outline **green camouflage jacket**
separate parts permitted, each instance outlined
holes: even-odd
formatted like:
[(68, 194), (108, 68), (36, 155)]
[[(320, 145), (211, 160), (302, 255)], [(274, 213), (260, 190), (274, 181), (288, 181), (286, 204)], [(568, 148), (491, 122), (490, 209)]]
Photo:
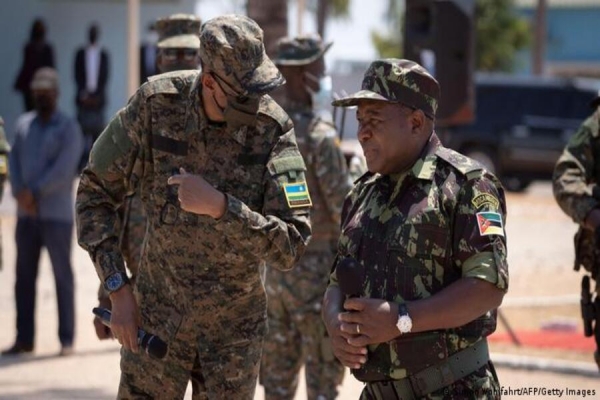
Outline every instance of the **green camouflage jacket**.
[[(504, 230), (506, 210), (503, 188), (497, 179), (476, 162), (441, 145), (434, 133), (421, 156), (408, 172), (391, 176), (368, 173), (358, 181), (344, 204), (342, 219), (342, 232), (338, 246), (338, 261), (345, 257), (354, 257), (365, 270), (362, 297), (383, 299), (396, 302), (412, 301), (430, 297), (459, 279), (469, 277), (485, 280), (506, 291), (508, 287), (508, 269), (506, 257), (506, 239)], [(496, 328), (496, 312), (490, 311), (476, 320), (455, 329), (404, 335), (390, 342), (369, 346), (368, 360), (358, 375), (378, 376), (382, 380), (399, 379), (429, 366), (491, 334)], [(330, 284), (337, 285), (336, 272), (334, 268)]]
[[(118, 242), (120, 228), (117, 210), (127, 195), (139, 190), (148, 220), (148, 225), (136, 287), (139, 304), (148, 303), (159, 302), (185, 312), (199, 305), (192, 302), (196, 299), (210, 300), (210, 307), (227, 307), (231, 316), (248, 314), (248, 307), (259, 310), (266, 302), (258, 270), (266, 262), (277, 269), (290, 269), (302, 254), (310, 235), (309, 210), (304, 173), (305, 165), (297, 147), (291, 120), (269, 96), (262, 97), (256, 127), (245, 126), (228, 134), (223, 124), (209, 123), (202, 110), (200, 71), (178, 71), (160, 75), (144, 84), (110, 122), (93, 147), (88, 167), (83, 171), (77, 194), (76, 211), (79, 244), (89, 252), (101, 281), (116, 271), (126, 271)], [(191, 174), (198, 174), (227, 196), (227, 211), (220, 220), (183, 211), (179, 206), (176, 186), (169, 186), (166, 181), (181, 167)]]
[[(600, 179), (600, 107), (582, 123), (578, 131), (572, 136), (556, 164), (553, 177), (553, 190), (555, 198), (562, 210), (578, 224), (582, 225), (587, 215), (592, 209), (600, 207), (600, 189), (599, 185)], [(594, 238), (594, 231), (580, 228), (575, 238), (576, 252), (575, 268), (583, 265), (586, 270), (597, 273), (600, 262), (594, 250), (597, 245)]]

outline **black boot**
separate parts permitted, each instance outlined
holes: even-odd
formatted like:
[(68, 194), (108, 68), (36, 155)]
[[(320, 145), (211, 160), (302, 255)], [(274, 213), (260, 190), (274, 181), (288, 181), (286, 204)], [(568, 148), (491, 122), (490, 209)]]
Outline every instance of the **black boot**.
[(33, 345), (27, 345), (19, 342), (15, 342), (15, 343), (12, 347), (2, 351), (1, 355), (4, 356), (15, 356), (28, 354), (33, 352)]

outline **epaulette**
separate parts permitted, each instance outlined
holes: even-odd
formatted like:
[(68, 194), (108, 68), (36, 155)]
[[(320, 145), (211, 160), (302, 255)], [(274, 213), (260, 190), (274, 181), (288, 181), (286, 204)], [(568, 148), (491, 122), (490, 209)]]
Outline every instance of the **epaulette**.
[(445, 161), (469, 179), (480, 176), (485, 167), (477, 161), (446, 147), (440, 146), (436, 151), (436, 156)]
[(199, 70), (183, 70), (179, 71), (174, 71), (152, 76), (148, 78), (148, 80), (141, 88), (142, 92), (147, 96), (162, 93), (168, 93), (175, 94), (184, 92), (184, 93), (188, 91), (191, 84), (193, 83), (200, 72)]
[(285, 111), (280, 107), (278, 103), (269, 96), (265, 94), (261, 99), (258, 113), (267, 116), (275, 121), (282, 128), (282, 133), (286, 133), (293, 128), (293, 123), (291, 119)]
[[(308, 133), (312, 141), (317, 145), (321, 143), (326, 139), (337, 139), (337, 132), (334, 125), (328, 120), (317, 117), (312, 120), (308, 128)], [(339, 139), (338, 144), (339, 146)]]

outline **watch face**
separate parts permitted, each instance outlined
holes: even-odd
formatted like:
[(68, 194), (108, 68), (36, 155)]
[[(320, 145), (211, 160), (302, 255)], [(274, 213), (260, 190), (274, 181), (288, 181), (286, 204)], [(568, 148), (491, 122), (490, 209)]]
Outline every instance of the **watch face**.
[(407, 333), (411, 331), (412, 327), (412, 320), (407, 316), (400, 316), (398, 320), (397, 326), (401, 333)]
[(123, 284), (123, 280), (121, 274), (117, 273), (116, 273), (107, 278), (106, 282), (106, 286), (107, 290), (111, 292), (116, 290), (122, 286)]

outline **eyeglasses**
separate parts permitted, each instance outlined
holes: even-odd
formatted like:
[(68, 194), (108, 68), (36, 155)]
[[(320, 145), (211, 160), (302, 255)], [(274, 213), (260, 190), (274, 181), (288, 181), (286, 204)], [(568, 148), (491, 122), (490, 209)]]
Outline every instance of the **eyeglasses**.
[(194, 49), (180, 48), (168, 48), (162, 50), (162, 54), (165, 60), (170, 62), (175, 61), (178, 59), (182, 59), (186, 61), (191, 61), (198, 56), (198, 50)]

